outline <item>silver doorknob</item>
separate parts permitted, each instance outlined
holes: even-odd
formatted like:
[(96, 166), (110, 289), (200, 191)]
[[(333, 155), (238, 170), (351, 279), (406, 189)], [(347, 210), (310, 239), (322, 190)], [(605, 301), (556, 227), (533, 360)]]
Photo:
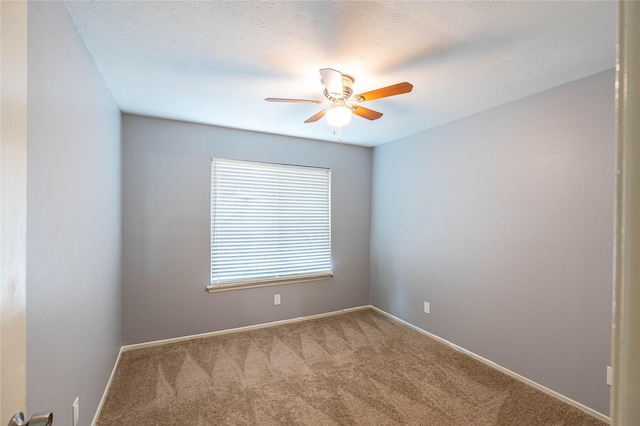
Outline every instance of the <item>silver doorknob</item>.
[(53, 413), (49, 412), (42, 412), (34, 414), (29, 420), (30, 421), (25, 422), (24, 415), (22, 412), (18, 412), (11, 419), (8, 426), (51, 426), (53, 421)]

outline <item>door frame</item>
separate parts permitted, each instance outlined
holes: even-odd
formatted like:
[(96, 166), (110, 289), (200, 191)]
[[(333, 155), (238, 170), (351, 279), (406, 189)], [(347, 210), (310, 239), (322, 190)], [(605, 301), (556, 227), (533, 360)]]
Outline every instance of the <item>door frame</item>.
[(0, 424), (6, 424), (13, 413), (20, 411), (26, 412), (26, 220), (27, 103), (27, 1), (0, 1), (0, 402)]
[(616, 197), (614, 273), (612, 358), (614, 372), (611, 400), (612, 425), (624, 425), (635, 424), (640, 417), (640, 336), (640, 119), (640, 66), (640, 29), (637, 25), (640, 20), (640, 2), (630, 1), (619, 1), (619, 28), (617, 54), (617, 84), (616, 103), (617, 137), (617, 176)]

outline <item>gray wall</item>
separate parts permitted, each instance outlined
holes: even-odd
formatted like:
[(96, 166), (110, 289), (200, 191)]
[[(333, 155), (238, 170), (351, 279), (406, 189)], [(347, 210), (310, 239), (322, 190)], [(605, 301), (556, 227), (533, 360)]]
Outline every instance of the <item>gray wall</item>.
[[(371, 275), (372, 304), (382, 309), (607, 415), (610, 389), (606, 384), (606, 368), (610, 357), (614, 176), (614, 72), (608, 71), (375, 148), (373, 157)], [(431, 303), (431, 315), (423, 314), (423, 300)]]
[(33, 411), (54, 410), (55, 425), (71, 425), (71, 406), (76, 396), (80, 397), (80, 425), (90, 424), (115, 362), (120, 345), (121, 169), (121, 113), (61, 2), (28, 2), (28, 93), (27, 242), (27, 408), (32, 415)]
[[(334, 143), (312, 141), (132, 115), (123, 115), (123, 277), (122, 322), (124, 343), (129, 344), (219, 330), (332, 311), (369, 303), (369, 256), (371, 149)], [(332, 251), (335, 276), (331, 280), (238, 290), (210, 294), (204, 291), (210, 280), (210, 160), (214, 157), (326, 167), (332, 168)], [(273, 296), (281, 293), (282, 305), (273, 306)]]

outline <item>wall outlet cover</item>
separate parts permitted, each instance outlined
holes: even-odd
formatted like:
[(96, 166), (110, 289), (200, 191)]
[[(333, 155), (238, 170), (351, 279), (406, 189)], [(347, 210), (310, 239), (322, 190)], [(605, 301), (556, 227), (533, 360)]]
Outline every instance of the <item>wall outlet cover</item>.
[(607, 367), (607, 375), (606, 377), (607, 381), (607, 385), (612, 386), (613, 378), (613, 371), (612, 367), (608, 366)]
[(429, 314), (430, 314), (430, 303), (425, 301), (424, 304), (424, 313)]
[(274, 297), (274, 305), (280, 305), (281, 303), (281, 299), (280, 294), (275, 294)]

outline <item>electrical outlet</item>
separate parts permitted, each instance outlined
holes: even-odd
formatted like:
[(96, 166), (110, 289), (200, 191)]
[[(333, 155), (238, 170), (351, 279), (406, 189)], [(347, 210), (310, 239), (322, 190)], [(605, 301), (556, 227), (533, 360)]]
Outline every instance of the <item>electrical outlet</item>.
[(77, 397), (74, 402), (72, 406), (72, 424), (73, 426), (77, 426), (79, 419), (79, 397)]
[(607, 385), (612, 386), (613, 380), (613, 371), (612, 367), (608, 366), (607, 367), (607, 377), (606, 375), (607, 381)]
[(430, 303), (425, 301), (424, 304), (424, 313), (429, 314), (430, 314)]
[(274, 297), (274, 305), (280, 305), (281, 303), (281, 295), (279, 294), (275, 294)]

